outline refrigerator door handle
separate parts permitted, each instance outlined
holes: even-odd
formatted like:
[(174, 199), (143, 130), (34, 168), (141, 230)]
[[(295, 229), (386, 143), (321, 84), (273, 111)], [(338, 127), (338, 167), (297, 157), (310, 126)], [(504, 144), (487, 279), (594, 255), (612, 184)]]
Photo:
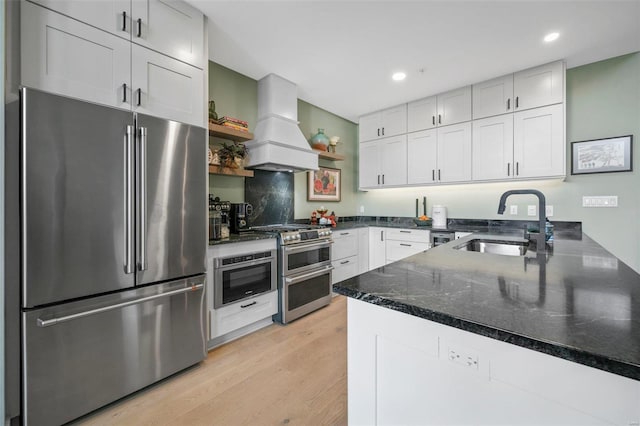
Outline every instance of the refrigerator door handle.
[(133, 199), (134, 195), (133, 184), (133, 175), (134, 171), (133, 158), (133, 137), (134, 129), (132, 125), (127, 125), (125, 140), (125, 228), (125, 262), (124, 269), (126, 274), (132, 274), (134, 271), (134, 247), (133, 234), (134, 230), (133, 221)]
[(204, 284), (198, 284), (188, 287), (174, 290), (159, 294), (152, 295), (129, 301), (102, 307), (65, 316), (44, 320), (40, 318), (37, 319), (37, 327), (47, 327), (88, 316), (121, 308), (157, 299), (181, 294), (193, 291), (203, 290)]
[(140, 126), (139, 131), (140, 138), (138, 162), (139, 168), (139, 187), (138, 198), (139, 214), (138, 265), (138, 271), (144, 271), (148, 268), (146, 250), (147, 228), (147, 128)]

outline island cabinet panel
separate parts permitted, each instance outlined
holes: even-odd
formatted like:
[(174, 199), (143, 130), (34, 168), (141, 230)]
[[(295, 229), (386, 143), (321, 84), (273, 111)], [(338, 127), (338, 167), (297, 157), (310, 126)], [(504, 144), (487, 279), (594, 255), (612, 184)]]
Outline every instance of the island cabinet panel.
[(350, 424), (436, 424), (440, 425), (479, 424), (537, 425), (546, 424), (607, 425), (611, 424), (632, 425), (640, 421), (640, 382), (600, 370), (399, 312), (355, 299), (349, 298), (348, 303), (348, 414)]

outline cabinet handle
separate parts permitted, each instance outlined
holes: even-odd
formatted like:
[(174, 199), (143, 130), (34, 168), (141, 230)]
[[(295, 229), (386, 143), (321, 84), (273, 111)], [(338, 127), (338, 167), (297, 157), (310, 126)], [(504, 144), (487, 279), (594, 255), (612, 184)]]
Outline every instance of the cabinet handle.
[(520, 175), (519, 174), (519, 162), (516, 162), (516, 176)]
[(351, 233), (347, 232), (342, 232), (344, 233), (340, 233), (340, 235), (348, 235)]
[(435, 181), (435, 169), (432, 169), (432, 181)]
[(403, 233), (411, 233), (411, 231), (405, 230), (401, 230), (398, 232)]
[(383, 236), (383, 232), (385, 231), (381, 230), (380, 233), (380, 241), (384, 241)]
[(438, 181), (442, 180), (441, 179), (441, 171), (442, 170), (438, 169)]
[(438, 124), (441, 124), (441, 114), (438, 114)]
[(138, 18), (137, 21), (137, 37), (141, 37), (142, 27), (142, 22), (141, 18)]
[(384, 126), (382, 129), (382, 136), (384, 136)]
[(124, 82), (122, 86), (123, 90), (123, 95), (122, 102), (125, 103), (127, 102), (127, 84), (125, 83)]
[(377, 175), (377, 182), (379, 186), (380, 184), (380, 175)]
[(507, 175), (510, 176), (510, 163), (506, 164), (508, 165), (507, 173), (508, 171)]
[(122, 31), (126, 31), (127, 14), (126, 11), (123, 11), (122, 14)]
[(349, 260), (345, 260), (345, 261), (340, 262), (341, 265), (346, 264), (350, 262)]
[(140, 106), (141, 104), (141, 88), (139, 88), (136, 90), (137, 98), (137, 106)]
[(257, 301), (254, 301), (245, 305), (241, 305), (241, 308), (246, 308), (257, 304)]
[(383, 173), (382, 175), (382, 183), (384, 186), (385, 181), (384, 183), (384, 179), (385, 175)]
[(507, 111), (510, 110), (510, 98), (508, 98), (507, 103)]
[(435, 120), (435, 116), (436, 115), (432, 116), (432, 125), (436, 126), (435, 125), (436, 123)]
[(411, 247), (412, 245), (410, 244), (400, 243), (400, 246), (404, 246)]
[(515, 108), (518, 108), (519, 106), (519, 99), (518, 95), (515, 99)]
[(380, 136), (380, 128), (378, 128), (377, 131), (377, 135)]

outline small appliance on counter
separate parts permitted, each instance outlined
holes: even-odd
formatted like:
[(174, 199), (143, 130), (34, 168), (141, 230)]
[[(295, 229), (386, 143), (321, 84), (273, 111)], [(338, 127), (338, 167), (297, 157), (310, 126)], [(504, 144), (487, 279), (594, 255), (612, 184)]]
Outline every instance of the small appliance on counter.
[(432, 221), (433, 221), (432, 225), (433, 229), (447, 229), (447, 208), (441, 205), (434, 205), (432, 208)]
[(220, 201), (219, 197), (215, 197), (211, 194), (209, 194), (209, 241), (224, 239), (225, 238), (229, 238), (229, 216), (231, 209), (231, 203), (228, 201)]
[(253, 212), (253, 206), (248, 203), (231, 203), (230, 218), (230, 232), (237, 234), (244, 232), (250, 231), (250, 226), (249, 219)]

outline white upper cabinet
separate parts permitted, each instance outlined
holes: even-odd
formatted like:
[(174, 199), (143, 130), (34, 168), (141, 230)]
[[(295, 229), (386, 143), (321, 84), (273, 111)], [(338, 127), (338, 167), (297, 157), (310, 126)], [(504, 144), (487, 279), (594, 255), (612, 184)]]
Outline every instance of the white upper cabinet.
[(407, 127), (408, 132), (413, 132), (433, 128), (437, 126), (436, 120), (437, 116), (437, 96), (432, 96), (420, 100), (409, 103), (407, 107)]
[(70, 17), (78, 20), (126, 39), (130, 39), (131, 31), (131, 0), (102, 0), (98, 1), (76, 0), (29, 0), (31, 1)]
[(479, 119), (506, 113), (513, 112), (514, 105), (513, 94), (513, 73), (505, 76), (500, 77), (474, 85), (472, 90), (473, 106), (473, 119)]
[(407, 143), (407, 180), (408, 184), (429, 184), (436, 183), (437, 155), (437, 133), (436, 128), (408, 134)]
[(564, 79), (565, 71), (564, 62), (558, 61), (537, 67), (518, 72), (514, 74), (514, 108), (516, 111), (550, 105), (563, 102), (564, 98)]
[(132, 0), (131, 6), (132, 28), (131, 35), (132, 42), (165, 54), (179, 60), (193, 65), (201, 69), (205, 67), (204, 36), (204, 18), (201, 12), (186, 3), (181, 1), (141, 0)]
[(28, 2), (21, 2), (21, 79), (23, 85), (62, 95), (120, 108), (130, 109), (130, 42), (65, 16)]
[(201, 70), (185, 63), (136, 45), (132, 45), (132, 99), (134, 111), (164, 118), (197, 125), (201, 125), (205, 121), (204, 100), (204, 86), (203, 75)]
[(407, 123), (407, 127), (409, 132), (425, 130), (436, 127), (449, 125), (463, 122), (471, 120), (471, 86), (467, 86), (462, 88), (451, 91), (412, 102), (408, 104)]
[(406, 133), (407, 129), (407, 108), (406, 103), (398, 106), (380, 111), (360, 117), (359, 122), (359, 138), (360, 142), (368, 141), (386, 137), (394, 136)]
[(67, 16), (177, 59), (203, 69), (205, 64), (204, 41), (204, 17), (201, 12), (184, 2), (175, 0), (101, 0), (97, 1), (83, 0), (31, 0), (37, 3)]
[(472, 180), (502, 180), (514, 177), (515, 173), (515, 166), (513, 158), (513, 114), (505, 114), (497, 116), (473, 121), (472, 142)]
[(471, 136), (471, 122), (454, 125), (438, 128), (437, 132), (438, 146), (437, 159), (438, 167), (436, 175), (439, 182), (462, 182), (471, 180), (471, 145), (472, 141)]
[(514, 113), (514, 157), (516, 168), (516, 178), (532, 178), (564, 176), (566, 168), (565, 161), (564, 124), (564, 104), (558, 104)]
[(472, 116), (471, 109), (471, 86), (465, 86), (465, 87), (437, 95), (437, 114), (438, 112), (437, 122), (438, 126), (443, 126), (470, 121)]
[(360, 144), (359, 167), (359, 186), (361, 189), (372, 188), (379, 188), (391, 186), (399, 186), (407, 184), (407, 146), (406, 135), (401, 135)]

